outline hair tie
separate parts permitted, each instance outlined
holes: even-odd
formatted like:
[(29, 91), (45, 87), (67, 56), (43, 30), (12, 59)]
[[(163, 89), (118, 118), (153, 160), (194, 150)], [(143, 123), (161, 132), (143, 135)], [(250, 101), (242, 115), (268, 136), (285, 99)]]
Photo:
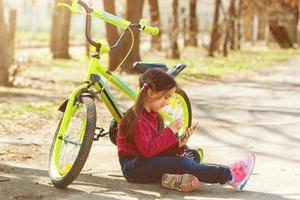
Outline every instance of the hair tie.
[(144, 83), (142, 89), (144, 88), (148, 88), (149, 86), (149, 84), (148, 83)]

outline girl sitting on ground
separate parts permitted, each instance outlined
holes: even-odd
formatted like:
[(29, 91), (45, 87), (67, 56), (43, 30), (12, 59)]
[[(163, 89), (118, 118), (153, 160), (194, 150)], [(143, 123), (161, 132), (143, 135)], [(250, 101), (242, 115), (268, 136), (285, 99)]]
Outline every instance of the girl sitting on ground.
[(207, 165), (191, 159), (181, 156), (188, 141), (193, 132), (189, 127), (185, 133), (185, 138), (181, 140), (176, 135), (181, 128), (181, 124), (179, 120), (174, 120), (169, 126), (165, 128), (163, 118), (159, 113), (175, 92), (177, 85), (173, 77), (162, 71), (156, 69), (152, 69), (145, 72), (140, 79), (140, 91), (134, 106), (129, 109), (122, 120), (118, 131), (117, 138), (118, 154), (122, 172), (126, 180), (130, 182), (141, 183), (148, 183), (161, 180), (163, 187), (185, 192), (190, 192), (195, 190), (199, 187), (199, 182), (224, 184), (227, 183), (237, 190), (242, 190), (250, 177), (254, 167), (255, 157), (253, 154), (249, 154), (244, 160), (232, 164), (228, 167), (217, 165)]

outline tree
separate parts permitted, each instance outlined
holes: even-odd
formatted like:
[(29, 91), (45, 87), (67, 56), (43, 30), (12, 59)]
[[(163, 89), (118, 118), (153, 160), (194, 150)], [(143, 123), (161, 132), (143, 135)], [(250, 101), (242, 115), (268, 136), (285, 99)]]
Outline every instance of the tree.
[[(158, 0), (149, 0), (150, 9), (151, 23), (152, 26), (160, 27), (160, 18), (159, 9)], [(161, 32), (159, 35), (151, 38), (151, 48), (153, 49), (160, 50), (162, 49), (161, 40)]]
[(183, 16), (182, 21), (182, 26), (183, 24), (182, 29), (183, 37), (184, 41), (184, 45), (185, 47), (189, 45), (188, 43), (189, 41), (189, 37), (187, 28), (188, 28), (187, 22), (187, 18), (185, 14), (185, 8), (183, 7), (179, 10), (181, 10), (180, 15)]
[(235, 26), (236, 22), (236, 7), (235, 9), (236, 2), (235, 0), (231, 0), (228, 13), (229, 13), (229, 35), (230, 45), (230, 49), (233, 50), (236, 48), (235, 42), (236, 34), (235, 36), (236, 30), (236, 24)]
[[(128, 73), (132, 73), (134, 72), (133, 67), (132, 68), (134, 62), (141, 60), (140, 55), (140, 31), (133, 28), (134, 42), (135, 40), (134, 45), (132, 51), (129, 55), (127, 59), (125, 61), (123, 65), (122, 70)], [(144, 1), (145, 0), (127, 0), (126, 19), (130, 21), (130, 22), (137, 23), (141, 18), (143, 9)], [(123, 43), (122, 48), (120, 48), (123, 53), (123, 58), (127, 53), (130, 48), (130, 39), (125, 40), (129, 42)]]
[(216, 50), (218, 42), (219, 35), (218, 30), (219, 32), (219, 16), (220, 12), (221, 0), (215, 0), (215, 9), (214, 13), (213, 28), (211, 34), (211, 38), (209, 48), (208, 56), (214, 57), (214, 51)]
[[(287, 0), (283, 1), (273, 0), (243, 0), (241, 5), (244, 18), (248, 16), (255, 15), (263, 16), (263, 17), (267, 16), (267, 20), (266, 25), (267, 23), (273, 36), (276, 41), (282, 48), (286, 48), (293, 47), (293, 42), (296, 42), (297, 36), (297, 26), (299, 15), (299, 0)], [(245, 24), (250, 24), (250, 22), (245, 22)], [(252, 20), (250, 16), (249, 20), (250, 19)]]
[(7, 47), (8, 43), (8, 39), (7, 28), (5, 24), (4, 15), (3, 0), (0, 0), (0, 85), (8, 86), (9, 84), (9, 74), (8, 70), (9, 68), (8, 51), (6, 47)]
[(197, 47), (197, 43), (198, 25), (198, 21), (196, 13), (197, 1), (198, 0), (190, 0), (190, 11), (189, 24), (190, 22), (189, 28), (189, 32), (188, 45)]
[(241, 5), (241, 1), (243, 0), (238, 0), (238, 5), (237, 20), (237, 49), (240, 50), (241, 48), (241, 40), (242, 36), (241, 31), (241, 7), (242, 9)]
[(300, 44), (300, 1), (298, 1), (298, 11), (297, 26), (297, 42), (299, 46)]
[(170, 42), (171, 40), (171, 58), (178, 58), (180, 57), (178, 43), (177, 44), (178, 32), (178, 0), (173, 0), (172, 5), (172, 18), (171, 22), (172, 26), (171, 31), (172, 29), (171, 37)]
[[(110, 45), (113, 45), (116, 41), (120, 35), (119, 34), (117, 27), (108, 23), (106, 23), (106, 34), (107, 40)], [(122, 60), (122, 56), (119, 55), (123, 52), (118, 51), (113, 52), (109, 52), (109, 70), (111, 71), (115, 70)], [(115, 6), (115, 0), (103, 0), (105, 12), (106, 11), (114, 15), (116, 15)]]
[[(141, 60), (140, 55), (140, 40), (139, 38), (140, 34), (139, 30), (132, 29), (134, 38), (134, 43), (133, 48), (128, 57), (121, 66), (121, 70), (130, 73), (134, 73), (133, 64), (135, 62)], [(125, 36), (124, 41), (120, 45), (114, 52), (110, 54), (110, 70), (116, 69), (129, 51), (131, 46), (131, 41), (132, 41), (130, 32), (128, 31)], [(144, 4), (144, 0), (127, 0), (126, 16), (125, 17), (127, 20), (134, 23), (138, 23), (142, 15), (143, 6)], [(115, 42), (119, 36), (117, 29), (107, 25), (107, 33), (108, 39), (111, 44)], [(115, 13), (114, 10), (114, 1), (104, 1), (105, 7)], [(115, 58), (116, 61), (111, 61)], [(116, 54), (114, 58), (113, 54)]]
[(6, 26), (4, 18), (4, 11), (3, 0), (0, 0), (0, 85), (8, 86), (12, 86), (12, 81), (9, 80), (10, 75), (9, 70), (10, 66), (13, 64), (15, 55), (14, 50), (15, 41), (16, 19), (16, 14), (17, 16), (16, 10), (10, 10), (9, 15), (9, 26)]
[(68, 59), (70, 58), (69, 49), (69, 36), (71, 20), (71, 12), (67, 9), (63, 7), (57, 7), (58, 2), (59, 3), (65, 3), (69, 4), (71, 2), (68, 0), (55, 0), (55, 6), (52, 18), (51, 36), (50, 45), (51, 52), (53, 53), (53, 58), (63, 58)]

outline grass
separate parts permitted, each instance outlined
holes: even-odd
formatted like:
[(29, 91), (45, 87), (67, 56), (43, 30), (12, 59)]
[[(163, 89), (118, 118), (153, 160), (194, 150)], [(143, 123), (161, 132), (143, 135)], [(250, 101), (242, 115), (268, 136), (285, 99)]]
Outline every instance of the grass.
[(182, 76), (183, 78), (188, 79), (203, 77), (221, 77), (225, 76), (229, 74), (238, 73), (244, 70), (249, 69), (256, 69), (260, 67), (272, 65), (272, 64), (284, 61), (296, 56), (300, 55), (300, 49), (286, 49), (288, 50), (280, 49), (258, 50), (254, 51), (248, 50), (232, 52), (230, 54), (228, 57), (219, 56), (215, 57), (211, 57), (201, 56), (202, 52), (196, 49), (192, 48), (188, 48), (182, 52), (182, 59), (168, 59), (146, 58), (149, 60), (166, 63), (168, 66), (172, 66), (177, 63), (185, 63), (188, 67), (183, 71)]
[(58, 93), (55, 91), (51, 91), (29, 88), (2, 87), (0, 87), (0, 119), (13, 119), (17, 117), (26, 115), (32, 113), (53, 113), (57, 111), (58, 107), (61, 103), (63, 98), (59, 99), (54, 98), (53, 94)]
[[(54, 113), (57, 109), (62, 99), (66, 98), (71, 91), (83, 78), (89, 62), (87, 58), (83, 55), (82, 51), (72, 54), (73, 59), (69, 60), (53, 60), (49, 54), (41, 53), (36, 53), (29, 56), (29, 62), (25, 64), (21, 76), (26, 80), (33, 80), (38, 77), (39, 83), (33, 82), (33, 85), (40, 84), (39, 87), (31, 88), (32, 87), (22, 88), (0, 88), (0, 119), (10, 119), (30, 113)], [(188, 80), (192, 80), (203, 77), (222, 77), (231, 74), (236, 74), (243, 71), (271, 65), (278, 62), (281, 62), (290, 58), (300, 55), (300, 49), (294, 49), (285, 50), (281, 49), (273, 49), (253, 51), (248, 50), (231, 52), (227, 58), (220, 56), (212, 58), (205, 56), (205, 52), (195, 48), (186, 48), (181, 54), (181, 59), (170, 59), (164, 58), (164, 55), (156, 55), (152, 52), (143, 56), (145, 61), (153, 61), (166, 63), (170, 67), (178, 63), (184, 63), (188, 66), (179, 77), (179, 81)], [(120, 78), (126, 82), (130, 82), (131, 76), (124, 76), (124, 73)], [(107, 63), (107, 57), (105, 56), (102, 62)], [(32, 99), (31, 94), (38, 94)], [(56, 97), (61, 98), (53, 101)], [(52, 97), (47, 99), (47, 96)], [(37, 97), (39, 95), (42, 97)]]
[(59, 103), (57, 102), (50, 102), (46, 101), (44, 102), (34, 102), (18, 103), (14, 102), (12, 105), (12, 102), (2, 102), (0, 105), (1, 114), (0, 115), (0, 119), (13, 119), (13, 118), (25, 115), (32, 113), (54, 113), (54, 111), (58, 109)]
[[(33, 34), (32, 32), (28, 31), (17, 31), (16, 34), (16, 40), (19, 41), (34, 41), (45, 42), (49, 42), (51, 37), (49, 32), (37, 32)], [(73, 40), (80, 41), (84, 39), (84, 34), (77, 33), (74, 33), (70, 34), (70, 39)]]
[(24, 31), (17, 31), (16, 34), (16, 41), (33, 41), (48, 42), (50, 40), (50, 36), (48, 32), (38, 32), (34, 34), (32, 32)]

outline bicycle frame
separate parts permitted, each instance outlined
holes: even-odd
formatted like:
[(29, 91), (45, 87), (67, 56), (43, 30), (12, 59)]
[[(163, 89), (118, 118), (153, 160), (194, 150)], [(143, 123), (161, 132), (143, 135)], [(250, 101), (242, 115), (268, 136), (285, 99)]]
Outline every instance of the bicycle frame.
[[(115, 75), (108, 71), (108, 67), (100, 63), (100, 55), (107, 53), (117, 47), (121, 40), (121, 36), (116, 44), (111, 47), (102, 43), (97, 40), (93, 40), (90, 33), (91, 27), (91, 15), (99, 18), (106, 22), (122, 28), (129, 31), (132, 35), (131, 27), (136, 28), (157, 36), (159, 29), (155, 27), (148, 26), (144, 19), (137, 23), (132, 23), (119, 17), (113, 15), (109, 13), (91, 8), (81, 0), (72, 0), (72, 5), (60, 3), (60, 5), (67, 7), (73, 12), (77, 13), (86, 14), (86, 37), (88, 41), (95, 49), (95, 54), (91, 55), (91, 60), (86, 74), (84, 83), (74, 89), (71, 93), (67, 101), (64, 102), (58, 110), (65, 112), (60, 123), (59, 129), (56, 136), (54, 146), (50, 148), (53, 150), (51, 157), (50, 169), (52, 169), (53, 177), (60, 179), (70, 170), (74, 167), (73, 164), (68, 163), (59, 169), (59, 160), (61, 148), (64, 143), (71, 143), (77, 145), (83, 144), (86, 132), (86, 128), (89, 118), (95, 117), (94, 109), (94, 105), (89, 107), (93, 109), (93, 114), (83, 116), (82, 123), (80, 126), (79, 137), (76, 141), (71, 141), (69, 137), (64, 137), (68, 130), (67, 129), (72, 118), (81, 107), (85, 105), (89, 106), (86, 102), (82, 102), (82, 97), (94, 98), (100, 96), (107, 108), (110, 112), (117, 123), (120, 123), (123, 117), (123, 113), (120, 108), (116, 100), (113, 96), (103, 79), (105, 79), (126, 95), (133, 101), (135, 101), (137, 97), (137, 92), (132, 89)], [(188, 117), (191, 113), (188, 109), (188, 105), (184, 97), (178, 93), (174, 93), (176, 98), (171, 98), (169, 103), (175, 108), (179, 107), (177, 101), (177, 99), (182, 106), (182, 111), (179, 109), (171, 116), (165, 112), (159, 112), (165, 120), (169, 122), (173, 121), (177, 114), (183, 114), (184, 120), (183, 122), (182, 133), (184, 133), (190, 122)], [(178, 66), (170, 71), (170, 75), (175, 76), (183, 69), (182, 66)], [(80, 5), (87, 11), (84, 13), (76, 6)], [(92, 128), (95, 128), (95, 118), (93, 118), (92, 124)], [(94, 130), (89, 129), (88, 133), (92, 135)], [(84, 99), (90, 103), (91, 103), (91, 99)], [(88, 135), (90, 140), (93, 139)], [(178, 134), (180, 136), (179, 131)]]
[[(106, 12), (95, 9), (88, 8), (86, 4), (79, 0), (72, 0), (72, 5), (60, 4), (61, 6), (65, 6), (69, 8), (72, 12), (77, 13), (81, 13), (77, 6), (78, 3), (86, 9), (87, 15), (86, 14), (87, 20), (86, 34), (89, 42), (96, 47), (96, 51), (98, 55), (92, 56), (88, 71), (85, 78), (85, 82), (81, 85), (75, 88), (72, 92), (68, 100), (68, 101), (58, 134), (60, 137), (65, 130), (73, 114), (72, 110), (77, 97), (78, 93), (89, 86), (89, 83), (94, 82), (90, 79), (92, 75), (96, 75), (101, 78), (93, 85), (99, 95), (117, 122), (119, 124), (123, 116), (123, 113), (120, 109), (115, 99), (104, 82), (102, 78), (103, 77), (106, 79), (128, 96), (131, 100), (135, 100), (137, 96), (136, 92), (118, 78), (113, 74), (107, 70), (107, 67), (100, 63), (99, 59), (101, 54), (102, 55), (110, 51), (110, 48), (100, 43), (92, 40), (89, 33), (90, 31), (90, 17), (94, 16), (106, 22), (124, 29), (130, 28), (131, 22)], [(142, 28), (140, 29), (153, 35), (157, 35), (159, 30), (154, 27), (148, 26), (144, 20), (141, 20), (140, 23)], [(173, 117), (163, 112), (160, 112), (164, 119), (170, 122), (173, 120)], [(183, 113), (184, 116), (188, 115), (188, 113)], [(99, 44), (100, 44), (100, 49), (97, 48)], [(187, 124), (186, 120), (183, 124)], [(185, 100), (180, 99), (181, 102)]]

